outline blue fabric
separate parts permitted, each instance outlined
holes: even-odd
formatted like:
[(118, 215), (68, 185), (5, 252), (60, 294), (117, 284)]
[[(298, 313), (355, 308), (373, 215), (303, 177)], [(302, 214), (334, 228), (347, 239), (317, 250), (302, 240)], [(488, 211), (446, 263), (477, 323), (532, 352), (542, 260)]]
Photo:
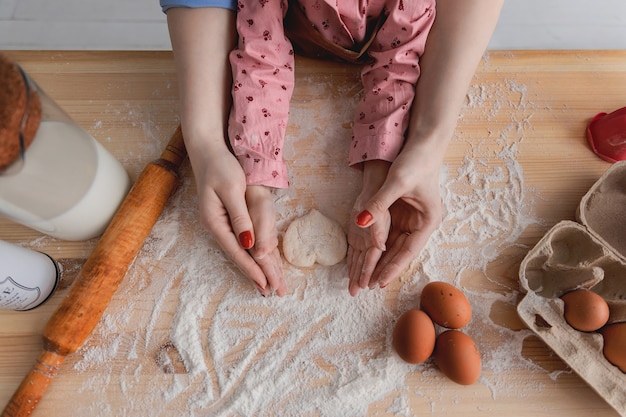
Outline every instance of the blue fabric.
[(236, 10), (237, 0), (160, 0), (160, 5), (162, 8), (163, 12), (167, 12), (168, 9), (174, 7), (186, 7), (190, 8), (211, 7), (225, 8), (227, 9)]

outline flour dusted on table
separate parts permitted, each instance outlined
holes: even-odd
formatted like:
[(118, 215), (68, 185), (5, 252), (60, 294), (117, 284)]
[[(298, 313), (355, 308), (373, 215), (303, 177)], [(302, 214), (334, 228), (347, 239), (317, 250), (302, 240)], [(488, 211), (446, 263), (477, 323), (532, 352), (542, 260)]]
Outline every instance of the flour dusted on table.
[[(484, 374), (471, 390), (490, 389), (493, 397), (514, 387), (516, 397), (522, 389), (539, 390), (539, 385), (520, 386), (511, 369), (538, 369), (521, 355), (523, 342), (530, 333), (504, 328), (491, 318), (493, 305), (515, 306), (517, 285), (492, 272), (491, 262), (515, 246), (520, 234), (533, 221), (517, 153), (524, 136), (517, 121), (530, 119), (528, 107), (504, 100), (509, 85), (482, 88), (480, 97), (498, 96), (503, 111), (510, 112), (510, 123), (495, 137), (473, 140), (464, 160), (443, 169), (441, 186), (444, 209), (443, 222), (422, 253), (405, 274), (385, 290), (362, 291), (356, 298), (349, 295), (345, 261), (331, 266), (315, 265), (306, 270), (284, 263), (284, 270), (289, 292), (285, 297), (262, 297), (223, 254), (214, 240), (197, 225), (197, 204), (187, 180), (159, 220), (120, 289), (91, 340), (76, 355), (74, 369), (78, 372), (92, 371), (100, 377), (87, 379), (80, 390), (90, 403), (75, 403), (76, 414), (103, 416), (113, 415), (202, 417), (207, 416), (277, 416), (363, 417), (374, 407), (388, 414), (405, 417), (452, 410), (458, 400), (446, 379), (430, 361), (420, 365), (407, 365), (393, 352), (390, 341), (394, 322), (405, 310), (415, 307), (420, 290), (428, 281), (445, 280), (463, 288), (474, 309), (474, 318), (466, 330), (474, 337), (483, 355)], [(334, 139), (349, 136), (349, 130), (340, 127), (352, 118), (353, 96), (315, 110), (324, 114), (311, 117), (311, 110), (294, 107), (291, 122), (298, 136), (289, 146), (300, 146), (299, 139), (320, 134), (316, 122), (321, 116), (325, 124), (324, 135)], [(310, 205), (301, 202), (309, 183), (295, 178), (290, 190), (276, 191), (278, 229), (286, 234), (288, 224), (306, 213)], [(355, 170), (345, 167), (342, 153), (315, 141), (309, 156), (316, 163), (329, 165), (338, 178), (352, 178)], [(333, 219), (349, 219), (350, 202), (345, 204), (333, 212)], [(123, 357), (121, 369), (108, 366), (114, 356)], [(339, 184), (342, 199), (353, 192), (346, 183)], [(488, 118), (495, 117), (471, 106), (467, 109)]]

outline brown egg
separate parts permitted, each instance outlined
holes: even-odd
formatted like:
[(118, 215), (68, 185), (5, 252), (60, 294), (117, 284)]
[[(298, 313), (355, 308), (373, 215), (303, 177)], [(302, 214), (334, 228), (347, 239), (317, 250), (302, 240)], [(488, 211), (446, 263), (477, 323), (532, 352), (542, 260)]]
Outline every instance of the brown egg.
[(443, 327), (454, 329), (460, 329), (469, 323), (472, 313), (471, 305), (466, 297), (459, 289), (452, 285), (444, 282), (431, 282), (425, 286), (421, 293), (420, 302), (420, 308), (426, 312), (435, 323)]
[(576, 330), (588, 332), (597, 330), (606, 324), (609, 317), (609, 308), (607, 303), (601, 296), (594, 292), (586, 289), (578, 289), (564, 294), (561, 298), (564, 303), (564, 317), (567, 323)]
[(607, 360), (612, 364), (618, 367), (622, 372), (626, 372), (626, 322), (617, 323), (606, 326), (601, 332), (604, 340), (603, 353)]
[(473, 339), (466, 334), (458, 330), (447, 330), (439, 335), (437, 338), (434, 356), (437, 365), (444, 374), (453, 381), (462, 385), (470, 385), (477, 381), (481, 373), (482, 362), (480, 353)]
[(392, 343), (395, 350), (402, 359), (409, 363), (416, 364), (426, 361), (431, 355), (434, 349), (436, 335), (434, 325), (432, 321), (427, 314), (420, 310), (413, 309), (407, 311), (401, 315), (396, 324), (392, 336), (393, 338)]

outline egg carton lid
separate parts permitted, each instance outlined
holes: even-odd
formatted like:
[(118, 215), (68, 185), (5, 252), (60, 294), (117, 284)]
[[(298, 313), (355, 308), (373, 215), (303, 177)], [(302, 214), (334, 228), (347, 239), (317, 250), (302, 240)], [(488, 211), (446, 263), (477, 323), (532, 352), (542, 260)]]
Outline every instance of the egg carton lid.
[(576, 213), (578, 221), (587, 227), (588, 231), (592, 234), (607, 247), (614, 251), (616, 255), (626, 262), (626, 161), (621, 161), (614, 164), (600, 177), (583, 197)]
[(520, 317), (530, 329), (552, 349), (564, 362), (582, 378), (610, 405), (622, 416), (626, 417), (626, 374), (606, 360), (602, 352), (603, 339), (601, 334), (580, 332), (574, 329), (565, 322), (563, 314), (563, 301), (559, 298), (563, 293), (576, 288), (592, 288), (604, 296), (611, 308), (611, 323), (626, 321), (626, 223), (623, 219), (626, 205), (626, 161), (613, 164), (590, 189), (581, 200), (576, 215), (579, 222), (564, 220), (552, 227), (528, 253), (521, 263), (519, 273), (520, 284), (525, 294), (516, 308)]

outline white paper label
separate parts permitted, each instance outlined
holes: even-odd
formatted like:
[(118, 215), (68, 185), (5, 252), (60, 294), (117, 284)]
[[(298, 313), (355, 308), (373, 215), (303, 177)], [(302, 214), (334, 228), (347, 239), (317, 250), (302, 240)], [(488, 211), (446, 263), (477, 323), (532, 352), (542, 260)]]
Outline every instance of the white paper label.
[(17, 310), (26, 310), (36, 307), (41, 300), (42, 292), (39, 287), (32, 288), (21, 285), (10, 276), (1, 281), (0, 282), (0, 308), (3, 308)]
[(0, 309), (6, 309), (22, 311), (34, 308), (46, 301), (55, 289), (59, 279), (59, 271), (54, 260), (46, 254), (5, 242), (0, 240)]

